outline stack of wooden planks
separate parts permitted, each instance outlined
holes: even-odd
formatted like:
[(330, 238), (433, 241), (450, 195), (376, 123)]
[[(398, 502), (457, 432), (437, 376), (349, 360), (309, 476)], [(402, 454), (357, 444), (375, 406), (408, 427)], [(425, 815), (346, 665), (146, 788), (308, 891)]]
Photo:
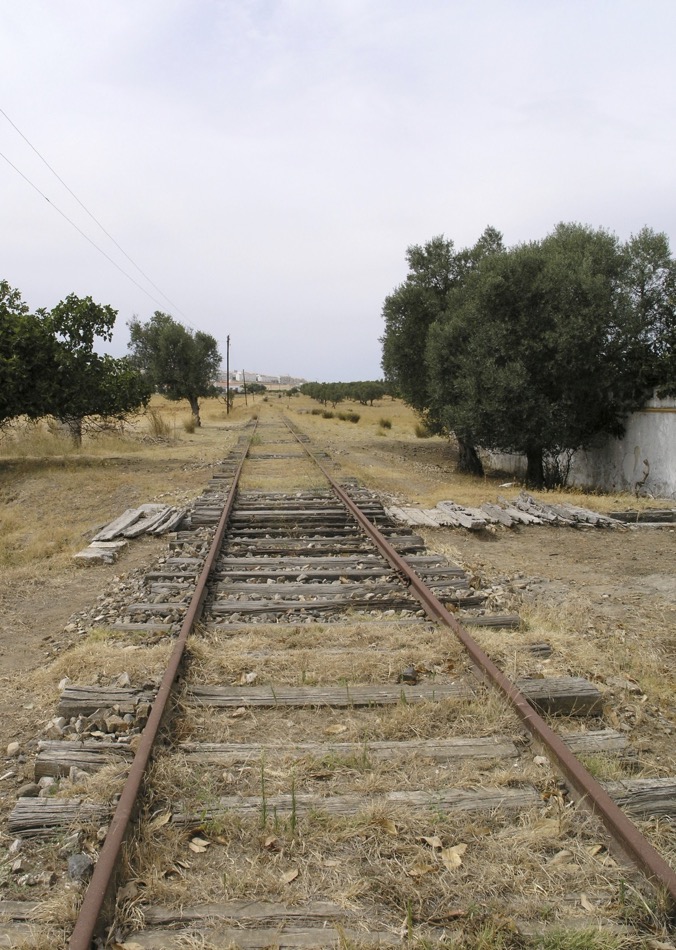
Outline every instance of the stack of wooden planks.
[(124, 513), (104, 527), (93, 537), (90, 545), (74, 555), (74, 560), (80, 564), (111, 563), (117, 560), (120, 552), (127, 544), (127, 539), (135, 538), (143, 534), (162, 535), (176, 528), (183, 521), (187, 510), (166, 505), (148, 503), (135, 508), (127, 509)]
[(576, 527), (593, 527), (616, 528), (621, 524), (618, 520), (581, 507), (565, 503), (554, 504), (537, 501), (525, 492), (521, 492), (517, 498), (511, 502), (499, 495), (496, 503), (486, 502), (479, 508), (460, 505), (451, 501), (440, 501), (433, 509), (396, 506), (386, 508), (388, 514), (397, 520), (409, 525), (432, 527), (446, 526), (461, 527), (474, 531), (484, 530), (490, 525), (500, 524), (506, 527), (518, 525), (564, 525)]
[(120, 516), (97, 533), (91, 541), (98, 542), (112, 541), (116, 538), (133, 538), (145, 533), (160, 535), (173, 530), (182, 520), (186, 512), (185, 509), (178, 509), (172, 506), (157, 504), (144, 504), (136, 508), (129, 508)]

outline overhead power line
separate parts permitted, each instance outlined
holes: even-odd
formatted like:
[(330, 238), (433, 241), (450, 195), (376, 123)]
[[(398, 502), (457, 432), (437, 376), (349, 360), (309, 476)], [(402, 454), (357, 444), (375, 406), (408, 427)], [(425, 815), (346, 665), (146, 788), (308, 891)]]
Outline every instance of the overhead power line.
[(5, 154), (0, 151), (0, 156), (43, 198), (47, 201), (54, 210), (59, 214), (99, 252), (139, 289), (158, 305), (163, 306), (161, 302), (156, 298), (133, 277), (129, 274), (111, 257), (100, 247), (73, 221), (38, 188)]
[[(0, 106), (0, 112), (31, 149), (106, 236), (152, 287), (192, 326), (188, 318), (178, 306), (162, 291), (130, 256), (72, 190), (51, 165), (12, 120)], [(113, 260), (110, 256), (91, 239), (35, 185), (3, 154), (2, 157), (46, 200), (83, 236), (122, 273), (157, 304), (161, 307), (165, 306), (145, 289)]]

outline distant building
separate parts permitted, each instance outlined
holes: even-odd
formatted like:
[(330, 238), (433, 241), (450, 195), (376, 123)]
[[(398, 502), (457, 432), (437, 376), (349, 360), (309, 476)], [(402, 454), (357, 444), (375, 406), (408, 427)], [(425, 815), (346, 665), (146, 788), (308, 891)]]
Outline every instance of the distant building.
[[(286, 389), (302, 385), (306, 380), (302, 378), (289, 375), (257, 373), (240, 369), (230, 371), (230, 388), (233, 389), (237, 388), (242, 389), (247, 381), (251, 382), (253, 381), (268, 386), (278, 387)], [(227, 388), (227, 379), (224, 372), (216, 384), (224, 390)]]

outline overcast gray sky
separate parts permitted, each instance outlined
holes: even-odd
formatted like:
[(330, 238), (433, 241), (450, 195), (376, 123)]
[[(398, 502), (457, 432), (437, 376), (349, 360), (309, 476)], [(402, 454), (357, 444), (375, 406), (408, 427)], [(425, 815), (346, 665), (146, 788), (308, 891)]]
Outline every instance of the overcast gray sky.
[[(406, 276), (405, 248), (442, 233), (461, 246), (473, 243), (488, 223), (502, 231), (508, 244), (542, 237), (561, 220), (606, 227), (625, 239), (646, 224), (669, 235), (676, 251), (676, 2), (669, 0), (3, 0), (0, 9), (0, 107), (159, 290), (152, 286), (104, 235), (0, 113), (0, 151), (50, 199), (51, 205), (0, 158), (1, 231), (0, 276), (19, 289), (31, 307), (51, 307), (70, 292), (110, 304), (119, 311), (112, 353), (126, 353), (128, 320), (135, 314), (146, 321), (157, 308), (218, 338), (224, 355), (226, 334), (231, 335), (231, 367), (333, 381), (379, 377), (382, 299)], [(85, 240), (54, 208), (68, 216), (156, 299), (140, 290)]]

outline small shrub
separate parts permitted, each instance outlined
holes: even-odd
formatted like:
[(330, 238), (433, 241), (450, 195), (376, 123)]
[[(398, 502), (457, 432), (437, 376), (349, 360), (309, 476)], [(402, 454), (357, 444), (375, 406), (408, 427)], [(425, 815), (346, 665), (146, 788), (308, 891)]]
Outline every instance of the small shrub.
[(330, 410), (323, 410), (321, 414), (323, 419), (330, 419), (334, 418), (334, 413)]
[(337, 418), (342, 421), (347, 421), (348, 417), (348, 413), (347, 415), (346, 413), (341, 411), (337, 413)]
[(358, 423), (360, 419), (360, 414), (355, 412), (351, 412), (347, 414), (347, 419), (352, 423)]
[(314, 415), (321, 415), (323, 411), (319, 408), (317, 408), (316, 407), (311, 409), (311, 414)]
[(171, 428), (170, 424), (160, 412), (154, 408), (149, 408), (146, 413), (148, 418), (150, 432), (153, 437), (169, 437), (171, 433)]
[(183, 427), (186, 432), (191, 434), (195, 432), (196, 426), (195, 420), (192, 415), (185, 418), (182, 423)]
[(416, 437), (422, 439), (430, 438), (433, 435), (424, 423), (416, 423), (414, 430)]
[(388, 418), (382, 417), (379, 421), (379, 426), (384, 429), (388, 429), (388, 430), (392, 428), (392, 421)]

